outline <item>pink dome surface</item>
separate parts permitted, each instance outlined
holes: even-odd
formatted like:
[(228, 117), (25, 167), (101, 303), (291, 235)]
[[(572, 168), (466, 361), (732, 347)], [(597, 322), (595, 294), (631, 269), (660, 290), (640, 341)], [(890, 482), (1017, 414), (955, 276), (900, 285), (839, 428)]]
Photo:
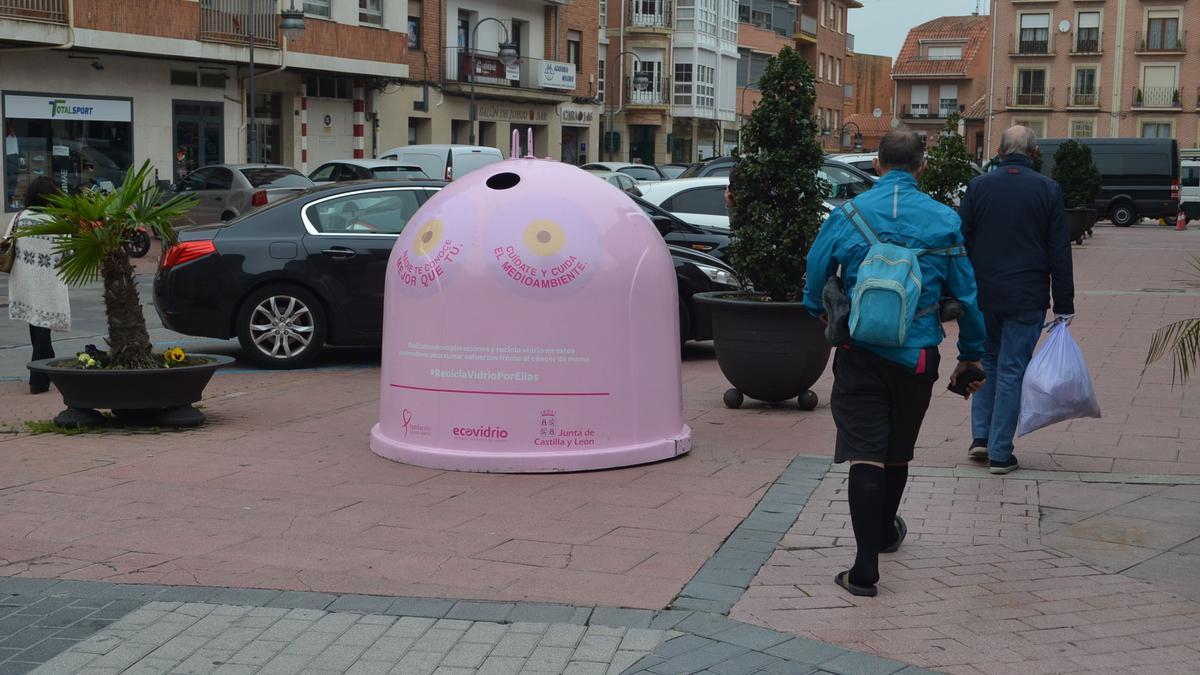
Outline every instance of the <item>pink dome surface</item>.
[(497, 163), (459, 178), (429, 200), (413, 217), (392, 250), (386, 284), (379, 423), (372, 430), (371, 449), (385, 458), (435, 468), (499, 472), (549, 472), (607, 468), (667, 459), (690, 450), (690, 430), (683, 421), (677, 285), (673, 263), (660, 234), (638, 206), (621, 191), (575, 167), (547, 160), (517, 159)]

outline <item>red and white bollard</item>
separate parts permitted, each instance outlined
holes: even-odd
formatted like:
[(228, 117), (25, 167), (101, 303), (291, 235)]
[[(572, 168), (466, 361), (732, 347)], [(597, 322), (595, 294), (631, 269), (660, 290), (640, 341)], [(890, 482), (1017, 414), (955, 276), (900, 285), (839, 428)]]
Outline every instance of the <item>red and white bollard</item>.
[(1177, 218), (1176, 229), (1178, 231), (1187, 231), (1187, 223), (1188, 219), (1184, 209), (1181, 207), (1178, 214)]

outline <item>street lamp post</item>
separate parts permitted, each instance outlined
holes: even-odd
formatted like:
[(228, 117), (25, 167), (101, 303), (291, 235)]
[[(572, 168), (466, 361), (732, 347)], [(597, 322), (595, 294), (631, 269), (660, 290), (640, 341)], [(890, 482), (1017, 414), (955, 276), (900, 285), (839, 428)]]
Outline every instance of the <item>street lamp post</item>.
[[(517, 62), (520, 57), (516, 45), (510, 42), (510, 37), (507, 26), (501, 21), (494, 17), (486, 17), (476, 23), (470, 34), (470, 42), (466, 47), (473, 50), (472, 45), (476, 44), (476, 32), (481, 25), (490, 21), (496, 22), (503, 29), (504, 40), (498, 44), (498, 52), (497, 57), (501, 64), (506, 68)], [(469, 145), (476, 145), (476, 135), (477, 113), (475, 99), (475, 64), (474, 55), (472, 54), (469, 73), (470, 91), (469, 120)]]
[[(649, 87), (650, 79), (639, 68), (640, 61), (636, 54), (629, 51), (622, 51), (617, 54), (618, 60), (627, 55), (632, 57), (634, 61), (633, 89), (637, 91), (644, 91)], [(612, 162), (612, 154), (613, 150), (610, 137), (615, 124), (615, 95), (606, 87), (606, 95), (609, 100), (608, 128), (604, 138), (604, 145), (608, 152), (608, 160)], [(612, 70), (606, 69), (606, 78)], [(623, 87), (623, 82), (618, 84)]]
[[(255, 114), (255, 90), (254, 86), (255, 70), (255, 22), (257, 14), (255, 7), (258, 0), (248, 0), (247, 18), (249, 55), (249, 75), (247, 81), (249, 110), (248, 115), (247, 137), (249, 149), (248, 154), (248, 163), (257, 163), (259, 158), (258, 153), (257, 130)], [(286, 38), (293, 40), (299, 40), (305, 29), (303, 12), (295, 9), (293, 0), (289, 9), (281, 12), (281, 27)]]
[(853, 126), (856, 132), (853, 138), (854, 144), (853, 146), (855, 151), (861, 152), (863, 148), (863, 135), (860, 127), (855, 122), (846, 122), (840, 130), (839, 135), (843, 145), (848, 147), (852, 144), (848, 142), (847, 129)]

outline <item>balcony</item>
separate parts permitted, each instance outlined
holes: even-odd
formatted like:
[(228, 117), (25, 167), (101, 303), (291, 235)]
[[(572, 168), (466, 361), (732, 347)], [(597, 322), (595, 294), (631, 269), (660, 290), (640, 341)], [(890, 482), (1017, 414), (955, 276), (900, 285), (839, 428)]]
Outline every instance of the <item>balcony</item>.
[(797, 31), (794, 39), (810, 42), (815, 44), (817, 40), (818, 26), (818, 20), (816, 16), (800, 15), (798, 18)]
[(1098, 109), (1100, 105), (1100, 92), (1099, 88), (1093, 88), (1081, 90), (1076, 88), (1069, 88), (1067, 106), (1071, 109)]
[(486, 91), (493, 96), (499, 95), (509, 99), (533, 102), (560, 102), (569, 100), (578, 83), (578, 78), (571, 64), (523, 56), (511, 66), (505, 66), (499, 59), (497, 53), (451, 47), (447, 48), (443, 83), (445, 87), (458, 93), (469, 92), (473, 70), (475, 88), (480, 92)]
[(625, 78), (624, 85), (625, 103), (627, 107), (641, 106), (648, 107), (666, 107), (671, 105), (669, 93), (671, 91), (669, 78), (652, 78), (649, 88), (639, 91), (633, 84), (634, 76)]
[(1006, 104), (1008, 108), (1037, 109), (1050, 109), (1052, 104), (1054, 88), (1037, 88), (1019, 89), (1014, 91), (1013, 88), (1008, 88), (1006, 95)]
[(11, 18), (59, 24), (67, 24), (66, 10), (67, 0), (0, 0), (0, 18)]
[(667, 30), (672, 29), (672, 21), (671, 6), (669, 0), (634, 0), (628, 9), (627, 27), (636, 29)]
[(1097, 55), (1102, 53), (1103, 48), (1102, 33), (1097, 30), (1086, 31), (1086, 30), (1073, 33), (1071, 37), (1071, 55)]
[(848, 33), (846, 35), (846, 51), (849, 53), (854, 52), (855, 46), (855, 35)]
[(200, 24), (199, 37), (200, 41), (217, 42), (238, 45), (246, 45), (248, 40), (248, 14), (253, 13), (255, 41), (257, 47), (277, 48), (279, 44), (277, 22), (278, 14), (275, 0), (204, 0), (200, 7)]
[(1180, 111), (1182, 107), (1179, 88), (1171, 87), (1155, 86), (1157, 87), (1133, 87), (1133, 109), (1138, 110)]
[(1179, 33), (1173, 32), (1153, 32), (1149, 34), (1138, 32), (1135, 39), (1135, 53), (1139, 55), (1175, 55), (1186, 54), (1187, 31)]
[(1019, 34), (1013, 36), (1010, 53), (1010, 57), (1042, 57), (1055, 55), (1053, 34), (1044, 34), (1025, 35)]
[(900, 111), (901, 118), (912, 120), (924, 120), (943, 121), (955, 114), (962, 114), (960, 108), (956, 103), (932, 109), (928, 104), (908, 104), (901, 106)]

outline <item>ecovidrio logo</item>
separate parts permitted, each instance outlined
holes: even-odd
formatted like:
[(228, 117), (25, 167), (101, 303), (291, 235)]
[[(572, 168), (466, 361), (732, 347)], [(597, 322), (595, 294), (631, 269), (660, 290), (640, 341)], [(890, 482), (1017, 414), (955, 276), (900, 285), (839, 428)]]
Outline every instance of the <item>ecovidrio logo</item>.
[(467, 427), (455, 426), (452, 430), (452, 436), (459, 438), (476, 439), (498, 441), (507, 439), (509, 435), (508, 430), (497, 426), (483, 426)]
[(48, 102), (51, 107), (51, 118), (61, 115), (91, 115), (94, 110), (94, 106), (87, 106), (69, 105), (65, 99), (51, 99)]

